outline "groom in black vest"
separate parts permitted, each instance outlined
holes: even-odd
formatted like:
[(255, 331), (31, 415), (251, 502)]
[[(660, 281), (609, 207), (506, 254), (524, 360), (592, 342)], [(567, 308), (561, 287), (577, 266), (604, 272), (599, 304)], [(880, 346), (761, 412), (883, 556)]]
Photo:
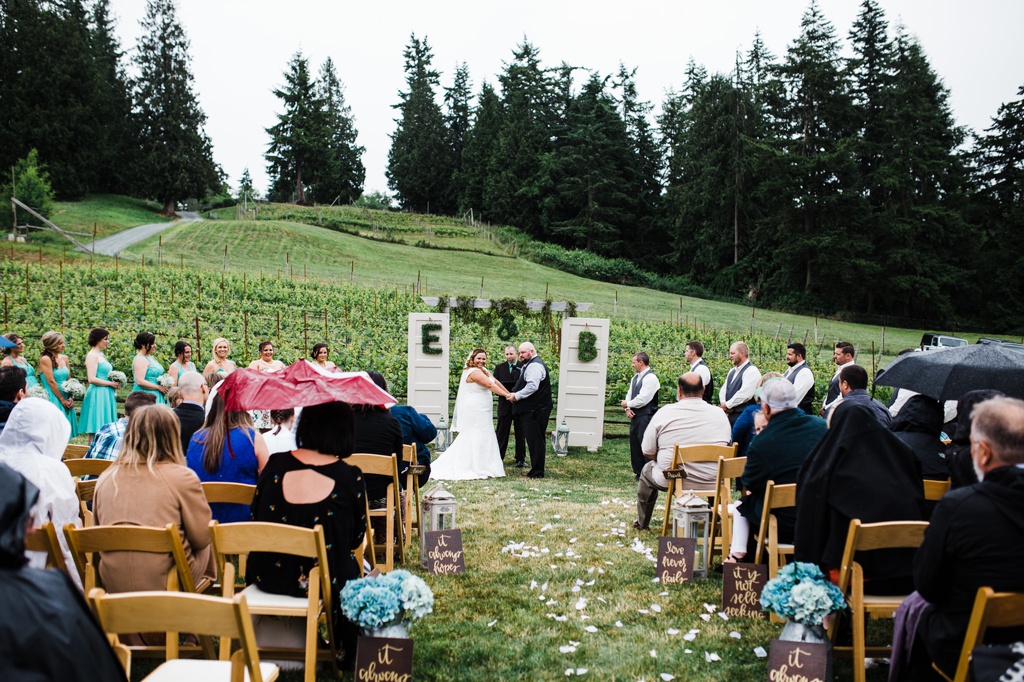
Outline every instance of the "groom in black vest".
[(543, 361), (537, 356), (537, 351), (531, 342), (525, 342), (519, 346), (521, 373), (509, 398), (514, 404), (512, 412), (520, 418), (531, 461), (531, 468), (527, 475), (531, 478), (544, 478), (544, 472), (546, 449), (545, 433), (553, 406), (549, 374)]
[[(507, 448), (510, 432), (513, 427), (515, 432), (515, 467), (520, 468), (525, 467), (526, 447), (521, 418), (513, 413), (513, 403), (499, 399), (497, 407), (497, 417), (496, 434), (500, 454), (503, 462)], [(506, 362), (495, 365), (493, 373), (496, 380), (507, 390), (511, 392), (515, 387), (521, 374), (521, 367), (517, 360), (517, 350), (515, 346), (509, 345), (503, 350)]]

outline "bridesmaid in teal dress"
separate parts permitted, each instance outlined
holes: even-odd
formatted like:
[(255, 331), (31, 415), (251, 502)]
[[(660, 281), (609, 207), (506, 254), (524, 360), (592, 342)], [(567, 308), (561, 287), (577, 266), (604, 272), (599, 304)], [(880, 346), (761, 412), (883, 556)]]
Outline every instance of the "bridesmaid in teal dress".
[(64, 413), (71, 426), (71, 439), (78, 434), (77, 416), (74, 407), (74, 400), (60, 390), (60, 385), (70, 377), (69, 362), (67, 356), (62, 354), (65, 347), (65, 341), (63, 335), (55, 331), (48, 331), (42, 337), (43, 352), (39, 360), (40, 382), (47, 394), (48, 399)]
[(95, 328), (90, 331), (88, 342), (91, 348), (86, 357), (86, 366), (89, 386), (82, 403), (78, 429), (80, 434), (96, 434), (102, 426), (118, 420), (115, 390), (121, 387), (119, 383), (108, 380), (108, 374), (113, 369), (103, 352), (109, 345), (109, 332), (102, 328)]
[(26, 389), (30, 389), (39, 383), (33, 365), (23, 357), (24, 351), (24, 342), (22, 337), (15, 333), (4, 334), (4, 338), (18, 345), (14, 348), (5, 348), (3, 352), (5, 356), (0, 362), (0, 366), (14, 366), (23, 369), (26, 373)]
[(139, 352), (132, 361), (134, 384), (131, 392), (142, 391), (156, 395), (157, 404), (167, 404), (165, 396), (169, 389), (156, 383), (158, 378), (165, 373), (163, 366), (152, 355), (155, 348), (155, 336), (148, 332), (142, 332), (137, 335), (134, 346)]
[(168, 373), (174, 380), (176, 385), (180, 376), (186, 372), (197, 372), (196, 365), (191, 361), (192, 353), (192, 346), (186, 341), (180, 340), (174, 345), (174, 352), (176, 359), (168, 368)]

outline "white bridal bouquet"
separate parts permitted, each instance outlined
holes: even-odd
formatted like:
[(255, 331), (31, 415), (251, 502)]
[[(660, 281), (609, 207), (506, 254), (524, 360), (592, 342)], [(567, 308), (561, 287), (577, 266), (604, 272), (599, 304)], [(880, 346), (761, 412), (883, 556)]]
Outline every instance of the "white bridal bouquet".
[(175, 383), (173, 378), (169, 374), (165, 373), (156, 378), (156, 382), (159, 386), (167, 388), (173, 387)]
[(75, 400), (81, 400), (86, 395), (86, 387), (77, 379), (73, 378), (69, 378), (60, 385), (61, 390), (71, 398)]
[(432, 612), (434, 597), (428, 585), (420, 578), (401, 568), (375, 578), (365, 578), (350, 580), (341, 591), (342, 609), (344, 615), (367, 632), (398, 625), (408, 627), (413, 622)]
[(119, 383), (121, 386), (125, 386), (127, 383), (127, 377), (124, 372), (114, 370), (108, 373), (107, 378), (110, 381)]
[(48, 399), (48, 395), (46, 391), (41, 384), (38, 383), (28, 388), (27, 393), (28, 397), (33, 397), (45, 399)]

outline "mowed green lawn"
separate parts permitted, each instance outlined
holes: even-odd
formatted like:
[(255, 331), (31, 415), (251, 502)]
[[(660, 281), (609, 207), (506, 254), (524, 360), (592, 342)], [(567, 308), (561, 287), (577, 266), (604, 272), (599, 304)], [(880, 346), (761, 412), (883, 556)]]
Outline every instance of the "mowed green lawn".
[(85, 234), (74, 235), (84, 243), (91, 240), (95, 224), (98, 239), (138, 225), (167, 222), (171, 219), (157, 214), (163, 207), (156, 202), (117, 195), (95, 195), (78, 202), (58, 202), (51, 221), (63, 229)]
[[(177, 263), (183, 258), (186, 263), (219, 270), (224, 263), (224, 247), (228, 248), (227, 268), (248, 273), (252, 277), (288, 277), (289, 267), (294, 278), (321, 279), (374, 287), (413, 287), (419, 276), (424, 295), (480, 295), (482, 278), (484, 298), (524, 297), (530, 300), (569, 300), (594, 304), (583, 316), (672, 321), (698, 326), (697, 332), (680, 332), (680, 338), (699, 337), (704, 326), (733, 331), (739, 338), (750, 331), (804, 342), (828, 355), (830, 343), (838, 339), (851, 341), (866, 358), (874, 344), (876, 354), (882, 349), (883, 328), (830, 320), (811, 317), (753, 309), (745, 306), (686, 297), (651, 290), (592, 281), (519, 259), (470, 252), (438, 250), (376, 241), (306, 225), (287, 222), (218, 220), (177, 226), (162, 233), (162, 261)], [(902, 348), (916, 347), (924, 330), (886, 329), (884, 333), (885, 357), (892, 357)], [(132, 247), (128, 252), (155, 260), (158, 256), (158, 237)], [(979, 333), (959, 333), (974, 342)]]

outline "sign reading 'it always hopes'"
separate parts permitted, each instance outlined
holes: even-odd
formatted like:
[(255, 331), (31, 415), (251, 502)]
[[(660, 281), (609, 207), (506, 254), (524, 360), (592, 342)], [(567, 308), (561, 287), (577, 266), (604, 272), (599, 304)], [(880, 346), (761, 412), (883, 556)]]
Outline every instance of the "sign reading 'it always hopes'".
[(362, 682), (408, 682), (411, 678), (413, 654), (413, 639), (389, 638), (359, 637), (356, 658), (355, 680)]
[(767, 566), (759, 564), (725, 563), (723, 577), (723, 612), (732, 617), (741, 617), (764, 618), (765, 614), (760, 605), (760, 596), (767, 580)]
[(772, 682), (824, 682), (828, 676), (828, 646), (824, 644), (796, 641), (788, 641), (773, 639), (770, 646), (767, 681)]
[(660, 537), (656, 569), (656, 573), (662, 584), (682, 584), (693, 580), (694, 563), (696, 552), (696, 538)]
[(460, 574), (465, 572), (465, 563), (461, 531), (456, 529), (437, 531), (428, 531), (424, 533), (422, 541), (426, 550), (423, 554), (423, 566), (432, 574)]

